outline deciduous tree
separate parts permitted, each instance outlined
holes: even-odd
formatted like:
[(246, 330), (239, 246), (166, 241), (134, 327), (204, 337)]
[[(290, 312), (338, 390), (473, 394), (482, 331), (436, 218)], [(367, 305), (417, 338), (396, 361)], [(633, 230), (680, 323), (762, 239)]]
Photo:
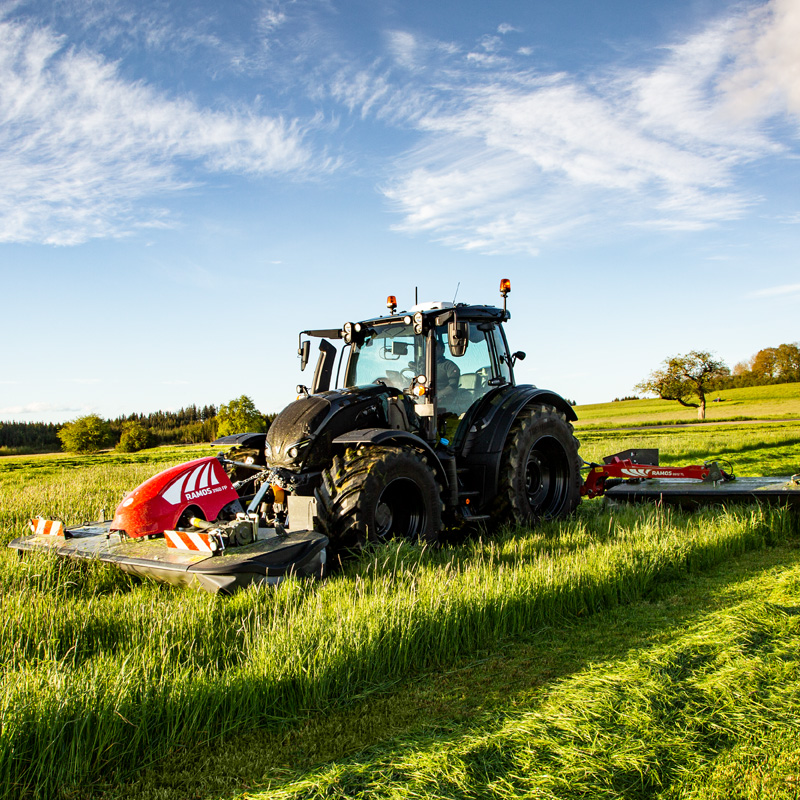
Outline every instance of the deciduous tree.
[(703, 351), (692, 351), (688, 354), (674, 356), (665, 360), (662, 367), (652, 373), (635, 387), (638, 391), (654, 393), (663, 399), (674, 400), (684, 406), (698, 409), (698, 419), (705, 419), (706, 393), (712, 389), (718, 380), (729, 375), (730, 371), (723, 361), (715, 358), (711, 353)]
[(67, 452), (85, 453), (94, 452), (110, 444), (111, 431), (107, 422), (94, 413), (78, 418), (72, 422), (65, 424), (58, 432), (58, 436)]
[(252, 399), (245, 394), (225, 404), (221, 405), (217, 414), (219, 425), (216, 435), (221, 436), (237, 433), (254, 432), (266, 432), (268, 425), (267, 420), (256, 408)]
[(135, 452), (153, 446), (154, 442), (154, 438), (150, 430), (137, 421), (128, 421), (123, 424), (121, 436), (117, 449), (126, 452)]

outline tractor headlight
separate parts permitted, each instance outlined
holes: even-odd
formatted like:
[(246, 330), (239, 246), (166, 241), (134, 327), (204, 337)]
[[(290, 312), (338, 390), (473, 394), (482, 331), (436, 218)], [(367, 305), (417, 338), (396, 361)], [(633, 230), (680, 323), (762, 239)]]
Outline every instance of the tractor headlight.
[(421, 312), (415, 313), (413, 318), (414, 328), (414, 334), (421, 334), (423, 329), (423, 316)]
[(343, 332), (343, 338), (346, 344), (350, 344), (352, 340), (352, 336), (353, 326), (351, 322), (346, 322), (343, 327), (342, 334)]
[(311, 439), (306, 439), (289, 446), (287, 453), (288, 458), (293, 461), (298, 458), (305, 449), (311, 443)]

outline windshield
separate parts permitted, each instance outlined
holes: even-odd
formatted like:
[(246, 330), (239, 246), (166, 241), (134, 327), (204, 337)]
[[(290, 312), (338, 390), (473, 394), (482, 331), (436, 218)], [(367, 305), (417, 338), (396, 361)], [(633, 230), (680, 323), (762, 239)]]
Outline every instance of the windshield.
[(405, 389), (409, 387), (414, 376), (424, 373), (424, 337), (414, 335), (413, 326), (399, 322), (377, 325), (368, 332), (362, 342), (353, 344), (348, 364), (345, 386), (350, 387), (370, 384), (379, 381), (399, 389)]

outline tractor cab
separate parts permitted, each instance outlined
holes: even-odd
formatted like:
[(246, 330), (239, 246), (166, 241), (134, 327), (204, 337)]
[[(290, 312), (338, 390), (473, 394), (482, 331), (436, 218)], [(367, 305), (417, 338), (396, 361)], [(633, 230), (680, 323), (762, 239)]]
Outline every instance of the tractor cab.
[[(340, 391), (361, 392), (376, 385), (388, 388), (387, 408), (391, 426), (412, 431), (432, 442), (451, 441), (465, 413), (494, 388), (513, 385), (513, 362), (524, 353), (510, 354), (501, 324), (511, 317), (505, 308), (438, 302), (418, 304), (406, 312), (396, 313), (396, 299), (390, 295), (387, 304), (390, 315), (357, 322), (346, 322), (340, 331), (306, 331), (309, 336), (324, 334), (310, 394), (326, 393), (331, 387), (336, 350), (324, 337), (343, 340), (337, 373), (341, 378)], [(303, 343), (301, 334), (300, 357), (308, 359), (308, 339)]]

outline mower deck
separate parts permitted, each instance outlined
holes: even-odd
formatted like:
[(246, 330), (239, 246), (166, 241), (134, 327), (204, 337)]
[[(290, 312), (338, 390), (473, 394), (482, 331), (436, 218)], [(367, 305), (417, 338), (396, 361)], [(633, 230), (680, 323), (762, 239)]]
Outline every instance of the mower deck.
[(609, 488), (604, 492), (608, 502), (657, 502), (689, 509), (710, 505), (738, 503), (761, 503), (778, 506), (786, 506), (800, 511), (800, 482), (796, 477), (776, 476), (772, 477), (738, 477), (733, 480), (717, 482), (682, 480), (647, 479), (640, 482), (627, 481)]
[(185, 551), (168, 547), (164, 539), (126, 539), (110, 533), (111, 520), (66, 529), (66, 537), (36, 534), (21, 536), (8, 544), (22, 555), (25, 551), (45, 551), (61, 556), (85, 559), (96, 559), (116, 565), (125, 571), (143, 577), (148, 577), (177, 586), (194, 586), (213, 593), (231, 593), (252, 583), (276, 584), (291, 574), (302, 576), (322, 576), (325, 564), (327, 537), (314, 531), (303, 530), (279, 535), (274, 529), (267, 529), (266, 536), (250, 544), (229, 549), (221, 554)]

